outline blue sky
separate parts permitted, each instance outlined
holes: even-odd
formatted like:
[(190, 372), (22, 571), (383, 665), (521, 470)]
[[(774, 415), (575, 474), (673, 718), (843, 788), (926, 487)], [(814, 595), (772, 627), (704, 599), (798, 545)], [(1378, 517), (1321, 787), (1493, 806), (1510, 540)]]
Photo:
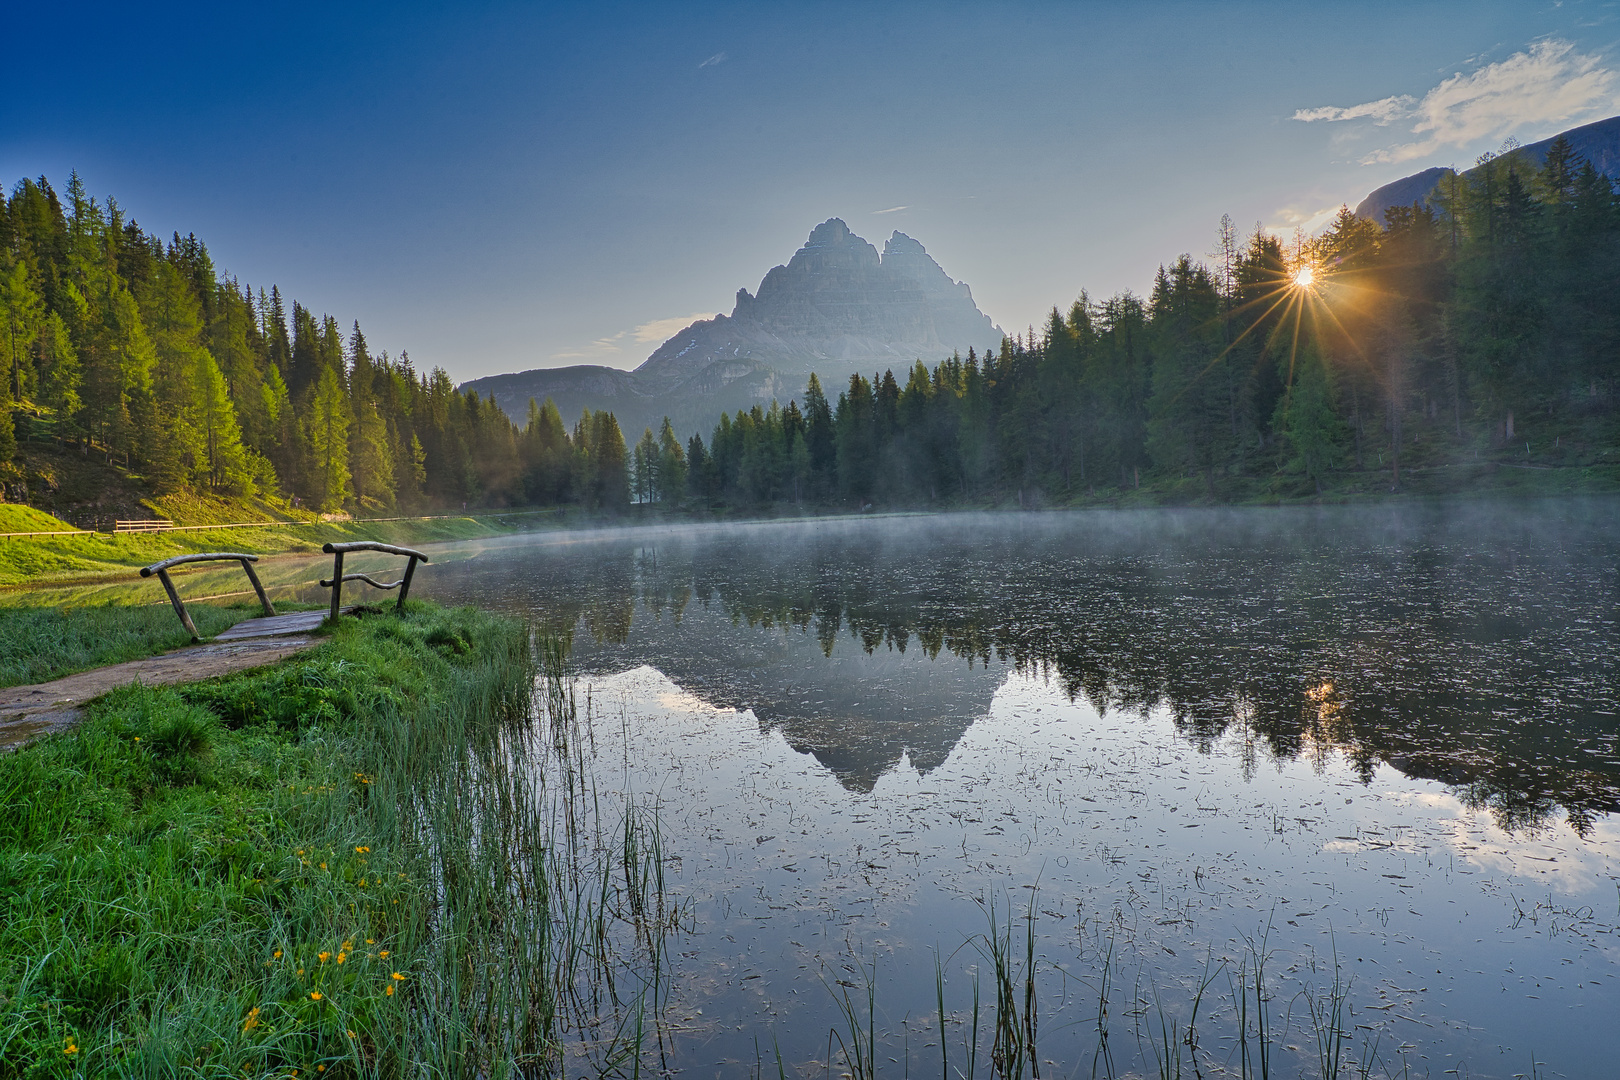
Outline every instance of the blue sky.
[(1620, 4), (1606, 0), (1553, 3), (688, 4), (254, 5), (34, 5), (7, 15), (7, 64), (0, 66), (0, 178), (46, 175), (63, 188), (71, 168), (154, 232), (196, 231), (224, 270), (362, 326), (373, 345), (463, 378), (574, 362), (633, 367), (690, 318), (730, 310), (734, 294), (789, 257), (816, 223), (835, 215), (879, 246), (893, 228), (915, 236), (1006, 330), (1021, 329), (1081, 292), (1145, 291), (1161, 261), (1210, 250), (1223, 212), (1247, 232), (1258, 222), (1286, 235), (1387, 181), (1435, 164), (1466, 164), (1510, 134), (1526, 142), (1620, 110)]

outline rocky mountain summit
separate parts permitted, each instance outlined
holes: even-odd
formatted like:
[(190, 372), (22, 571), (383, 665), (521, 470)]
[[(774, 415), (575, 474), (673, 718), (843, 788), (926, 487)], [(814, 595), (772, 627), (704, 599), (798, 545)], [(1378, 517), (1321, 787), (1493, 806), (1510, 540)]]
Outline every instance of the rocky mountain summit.
[(592, 366), (534, 370), (473, 380), (462, 387), (489, 394), (518, 422), (523, 422), (529, 399), (552, 397), (569, 422), (584, 408), (614, 410), (629, 438), (668, 414), (683, 434), (695, 430), (705, 435), (721, 411), (799, 395), (813, 370), (834, 394), (851, 373), (906, 369), (919, 359), (931, 365), (957, 351), (998, 349), (1003, 333), (975, 304), (968, 286), (949, 277), (916, 239), (894, 231), (881, 252), (834, 217), (817, 226), (788, 263), (769, 270), (754, 294), (740, 288), (732, 313), (693, 323), (666, 341), (633, 373)]
[(754, 295), (739, 289), (732, 314), (692, 324), (660, 346), (635, 373), (659, 384), (679, 382), (718, 361), (757, 360), (784, 374), (807, 376), (813, 369), (825, 377), (912, 363), (916, 358), (936, 362), (956, 350), (997, 348), (1003, 334), (975, 305), (968, 285), (951, 280), (915, 239), (895, 231), (881, 253), (835, 217), (817, 226), (788, 264), (770, 269)]

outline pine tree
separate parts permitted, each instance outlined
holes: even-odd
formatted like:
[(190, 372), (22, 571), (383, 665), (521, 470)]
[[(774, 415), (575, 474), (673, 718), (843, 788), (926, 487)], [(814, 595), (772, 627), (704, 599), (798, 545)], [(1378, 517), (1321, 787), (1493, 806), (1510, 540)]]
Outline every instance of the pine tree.
[(349, 491), (348, 446), (349, 419), (344, 391), (337, 371), (329, 367), (321, 373), (314, 393), (308, 428), (313, 460), (316, 468), (312, 478), (311, 498), (322, 512), (334, 512), (341, 509)]
[(663, 419), (658, 438), (657, 482), (660, 501), (669, 504), (678, 503), (685, 495), (687, 484), (686, 477), (687, 469), (685, 455), (673, 429), (670, 419), (667, 415)]
[(26, 265), (18, 259), (8, 268), (0, 268), (0, 341), (7, 378), (7, 389), (12, 400), (20, 402), (27, 399), (33, 366), (28, 362), (28, 350), (39, 331), (46, 314), (41, 299), (30, 283)]
[(647, 427), (632, 451), (632, 485), (635, 501), (639, 503), (650, 503), (659, 499), (659, 488), (657, 476), (658, 445), (654, 438), (651, 428)]
[(811, 373), (804, 398), (805, 438), (809, 455), (810, 482), (812, 489), (818, 497), (825, 497), (831, 494), (836, 484), (836, 447), (832, 413), (818, 377)]
[(1334, 396), (1331, 373), (1319, 349), (1308, 344), (1298, 359), (1294, 384), (1278, 405), (1279, 414), (1273, 425), (1284, 435), (1288, 453), (1287, 464), (1313, 482), (1315, 492), (1321, 495), (1324, 478), (1339, 460), (1343, 424), (1334, 408)]

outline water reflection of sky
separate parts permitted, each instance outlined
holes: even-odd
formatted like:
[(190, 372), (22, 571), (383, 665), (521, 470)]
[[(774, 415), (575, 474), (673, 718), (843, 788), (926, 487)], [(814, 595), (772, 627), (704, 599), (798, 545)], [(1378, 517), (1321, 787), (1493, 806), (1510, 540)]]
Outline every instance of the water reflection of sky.
[[(747, 1057), (737, 1040), (768, 1029), (792, 1059), (811, 1060), (837, 1018), (828, 984), (853, 980), (860, 960), (877, 961), (880, 1007), (892, 1025), (909, 1016), (920, 1043), (932, 1028), (935, 950), (952, 955), (949, 1008), (967, 1007), (967, 968), (984, 961), (968, 943), (987, 929), (986, 900), (1024, 916), (1034, 898), (1051, 1060), (1075, 1062), (1091, 1052), (1096, 974), (1112, 946), (1122, 1017), (1150, 983), (1183, 1010), (1208, 957), (1237, 961), (1269, 920), (1281, 1001), (1322, 977), (1335, 947), (1353, 978), (1357, 1030), (1405, 1052), (1419, 1076), (1467, 1061), (1474, 1075), (1512, 1075), (1530, 1048), (1577, 1076), (1616, 1046), (1608, 1029), (1593, 1029), (1584, 1011), (1610, 1003), (1620, 946), (1613, 935), (1617, 838), (1610, 825), (1582, 840), (1566, 829), (1510, 834), (1433, 782), (1411, 782), (1385, 766), (1368, 783), (1342, 761), (1278, 762), (1244, 776), (1239, 737), (1204, 751), (1177, 737), (1166, 713), (1104, 718), (1041, 678), (1007, 673), (987, 711), (926, 775), (902, 759), (865, 792), (848, 790), (825, 766), (749, 713), (714, 707), (648, 667), (590, 679), (602, 778), (646, 805), (656, 800), (675, 860), (674, 889), (694, 906), (696, 929), (681, 942), (677, 1020), (688, 1028), (683, 1065), (696, 1068), (705, 1053)], [(1206, 1021), (1219, 1030), (1221, 1006), (1205, 1003)]]
[[(1353, 980), (1354, 1044), (1375, 1047), (1390, 1074), (1506, 1076), (1529, 1071), (1530, 1053), (1570, 1076), (1600, 1073), (1620, 1050), (1620, 1034), (1593, 1018), (1618, 1004), (1620, 883), (1613, 511), (1558, 505), (1486, 531), (1436, 514), (1415, 522), (1368, 513), (1226, 516), (1201, 533), (1178, 515), (1116, 519), (1095, 516), (657, 530), (570, 541), (500, 541), (430, 577), (432, 593), (523, 613), (573, 637), (575, 660), (589, 684), (604, 780), (659, 807), (694, 923), (679, 945), (676, 1052), (684, 1069), (751, 1062), (756, 1035), (794, 1061), (825, 1060), (837, 993), (864, 985), (860, 964), (877, 963), (879, 1022), (894, 1056), (936, 1062), (935, 953), (945, 956), (947, 1010), (964, 1020), (992, 901), (1000, 918), (1035, 911), (1044, 1055), (1071, 1068), (1094, 1053), (1100, 972), (1112, 954), (1112, 1043), (1120, 1070), (1153, 1071), (1141, 1026), (1163, 1010), (1184, 1019), (1206, 964), (1238, 964), (1268, 925), (1284, 1039), (1309, 1057), (1301, 991), (1329, 983), (1334, 949)], [(1199, 1012), (1214, 1062), (1230, 1059), (1230, 994)]]

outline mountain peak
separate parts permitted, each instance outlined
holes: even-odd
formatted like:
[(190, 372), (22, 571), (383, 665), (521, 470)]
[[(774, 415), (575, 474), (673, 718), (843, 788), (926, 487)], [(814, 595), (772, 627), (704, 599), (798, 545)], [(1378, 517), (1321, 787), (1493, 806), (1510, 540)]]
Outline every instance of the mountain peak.
[(895, 230), (885, 244), (883, 255), (886, 257), (896, 253), (919, 254), (926, 255), (926, 250), (920, 242), (906, 234)]
[(818, 225), (812, 230), (802, 250), (826, 246), (834, 246), (846, 244), (852, 240), (862, 243), (866, 242), (854, 235), (842, 219), (833, 217)]
[(932, 363), (970, 347), (982, 350), (998, 348), (1002, 333), (976, 306), (967, 286), (950, 278), (916, 239), (895, 230), (881, 252), (835, 216), (815, 226), (788, 263), (771, 268), (754, 293), (739, 289), (731, 318), (705, 320), (686, 328), (660, 346), (636, 372), (650, 381), (675, 386), (716, 361), (759, 363), (785, 376), (800, 377), (814, 371), (835, 380), (857, 370), (869, 372), (922, 359)]
[(952, 279), (914, 238), (895, 231), (881, 253), (836, 216), (817, 225), (787, 263), (770, 269), (756, 290), (737, 289), (733, 313), (695, 322), (668, 339), (634, 373), (586, 366), (532, 371), (480, 380), (466, 385), (495, 394), (502, 408), (520, 422), (529, 399), (552, 397), (565, 415), (576, 415), (581, 408), (612, 410), (628, 433), (655, 427), (665, 415), (682, 430), (706, 430), (718, 413), (801, 394), (812, 371), (833, 391), (855, 371), (870, 376), (887, 368), (903, 373), (919, 360), (931, 365), (970, 348), (989, 353), (999, 348), (1003, 332), (977, 308), (967, 285)]

